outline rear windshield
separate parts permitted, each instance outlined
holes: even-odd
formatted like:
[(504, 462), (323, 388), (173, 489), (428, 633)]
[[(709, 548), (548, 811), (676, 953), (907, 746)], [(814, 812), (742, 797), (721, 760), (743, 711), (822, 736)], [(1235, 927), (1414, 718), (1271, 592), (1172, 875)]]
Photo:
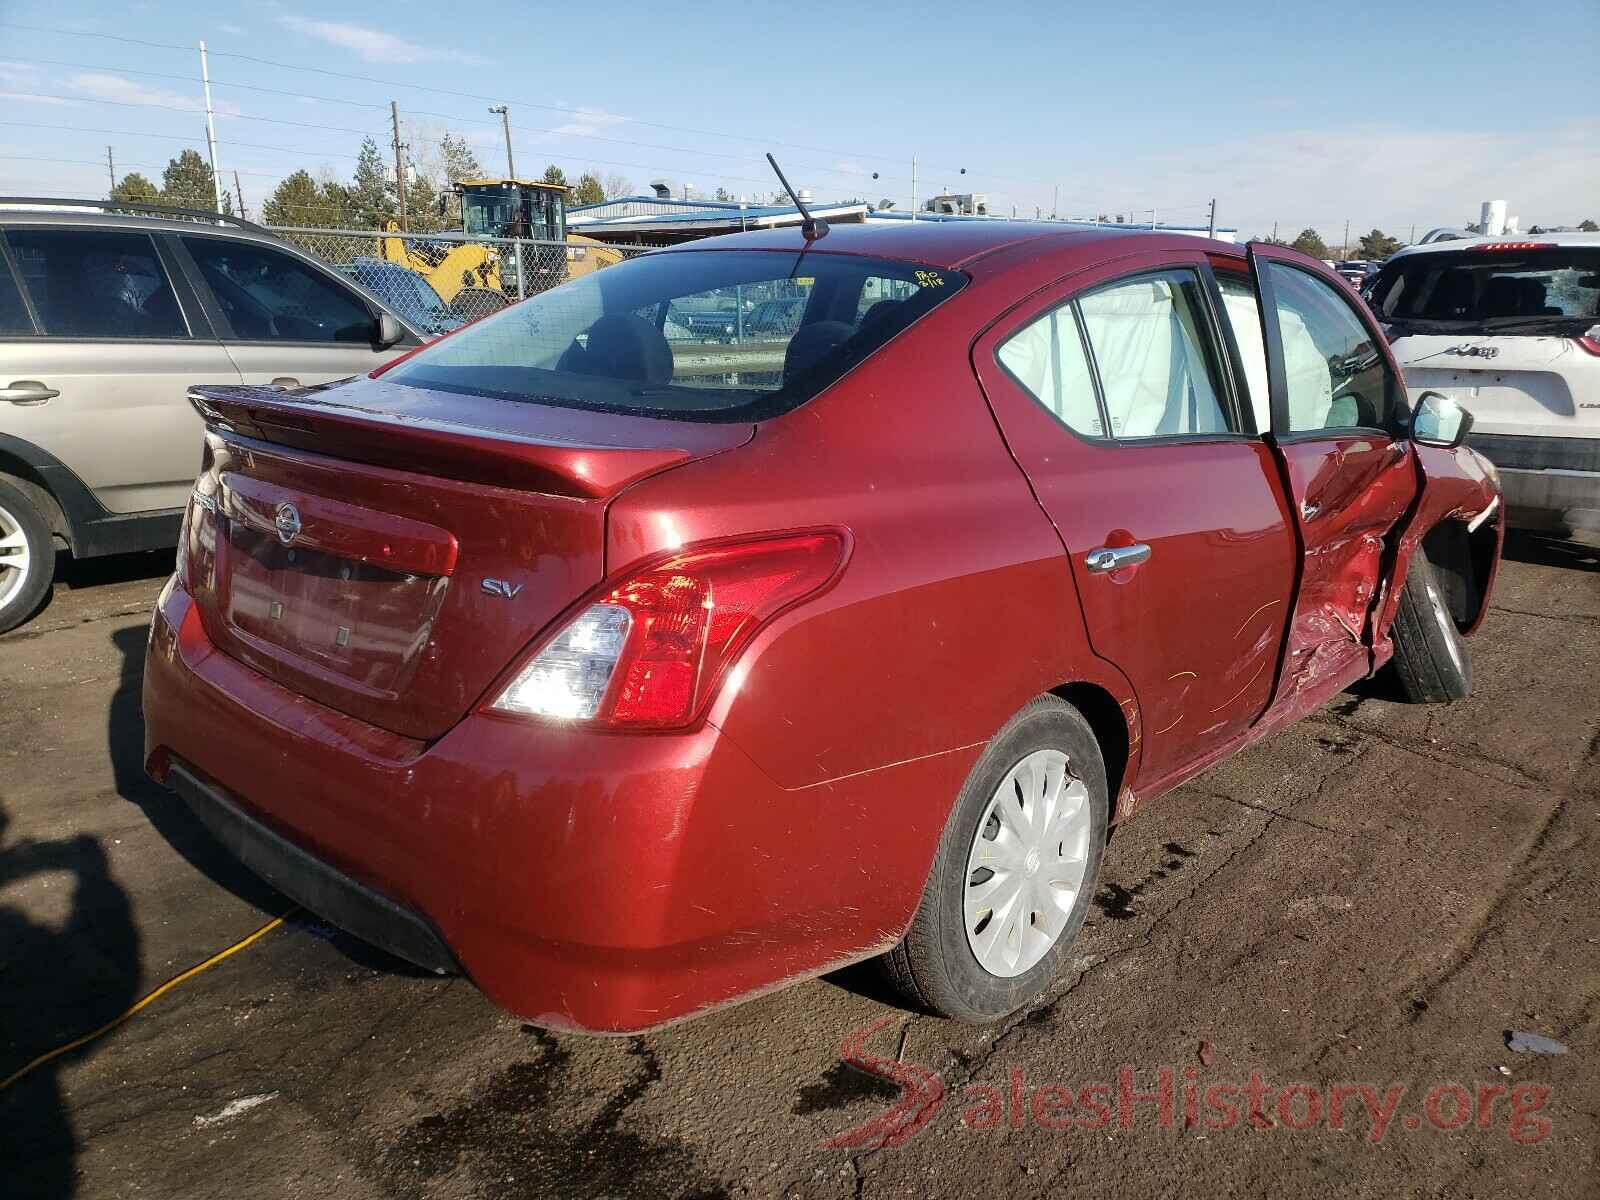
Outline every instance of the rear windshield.
[(645, 256), (596, 271), (525, 301), (463, 330), (393, 369), (384, 377), (400, 384), (543, 404), (695, 420), (756, 420), (785, 411), (809, 399), (963, 285), (967, 276), (948, 270), (839, 254), (756, 251), (683, 251)]
[(1527, 250), (1474, 249), (1405, 255), (1389, 263), (1374, 282), (1371, 295), (1372, 309), (1387, 323), (1450, 331), (1485, 330), (1566, 335), (1572, 325), (1580, 332), (1600, 318), (1600, 248), (1552, 247)]

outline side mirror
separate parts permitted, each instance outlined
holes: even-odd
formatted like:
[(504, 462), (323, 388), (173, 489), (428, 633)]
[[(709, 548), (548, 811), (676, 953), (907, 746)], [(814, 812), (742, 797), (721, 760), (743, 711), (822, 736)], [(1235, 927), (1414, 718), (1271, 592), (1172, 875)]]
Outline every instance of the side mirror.
[(381, 312), (376, 320), (374, 341), (379, 349), (391, 347), (403, 340), (405, 336), (405, 330), (398, 320), (389, 312)]
[(1411, 438), (1421, 444), (1443, 448), (1455, 448), (1464, 442), (1473, 424), (1473, 415), (1452, 399), (1438, 392), (1426, 391), (1419, 396), (1412, 413), (1411, 424)]

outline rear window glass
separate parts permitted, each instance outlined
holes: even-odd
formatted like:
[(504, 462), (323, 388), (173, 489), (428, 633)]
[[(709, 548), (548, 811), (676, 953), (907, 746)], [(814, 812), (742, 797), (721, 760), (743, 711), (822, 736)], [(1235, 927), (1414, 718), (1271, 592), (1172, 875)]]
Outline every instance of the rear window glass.
[(1372, 307), (1385, 322), (1453, 329), (1496, 329), (1536, 331), (1546, 327), (1562, 333), (1567, 324), (1593, 324), (1600, 315), (1600, 247), (1555, 247), (1529, 250), (1462, 250), (1406, 255), (1387, 264), (1372, 287)]
[(963, 285), (967, 277), (954, 271), (845, 255), (759, 251), (686, 251), (644, 256), (569, 282), (478, 323), (393, 369), (384, 378), (401, 384), (552, 405), (698, 420), (756, 420), (803, 403)]
[(44, 335), (66, 337), (159, 339), (188, 338), (188, 327), (150, 236), (136, 233), (72, 228), (68, 229), (12, 229), (5, 234), (19, 274), (36, 310)]

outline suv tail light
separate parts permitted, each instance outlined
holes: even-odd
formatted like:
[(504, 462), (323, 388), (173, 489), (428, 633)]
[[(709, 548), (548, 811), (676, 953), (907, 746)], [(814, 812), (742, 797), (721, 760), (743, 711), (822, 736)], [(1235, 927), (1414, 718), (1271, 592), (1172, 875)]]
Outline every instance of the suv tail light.
[(789, 607), (818, 593), (835, 579), (849, 550), (846, 536), (839, 531), (819, 531), (741, 542), (714, 544), (680, 552), (637, 569), (621, 581), (607, 585), (539, 647), (489, 704), (491, 711), (586, 722), (613, 728), (669, 729), (687, 726), (702, 714), (729, 667), (761, 626)]

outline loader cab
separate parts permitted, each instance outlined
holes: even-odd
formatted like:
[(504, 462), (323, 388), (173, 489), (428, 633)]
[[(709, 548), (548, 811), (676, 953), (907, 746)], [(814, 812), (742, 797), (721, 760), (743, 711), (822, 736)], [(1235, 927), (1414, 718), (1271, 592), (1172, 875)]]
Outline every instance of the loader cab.
[(542, 240), (565, 241), (567, 187), (548, 183), (508, 179), (461, 180), (456, 186), (460, 194), (464, 233), (477, 237), (516, 237)]

